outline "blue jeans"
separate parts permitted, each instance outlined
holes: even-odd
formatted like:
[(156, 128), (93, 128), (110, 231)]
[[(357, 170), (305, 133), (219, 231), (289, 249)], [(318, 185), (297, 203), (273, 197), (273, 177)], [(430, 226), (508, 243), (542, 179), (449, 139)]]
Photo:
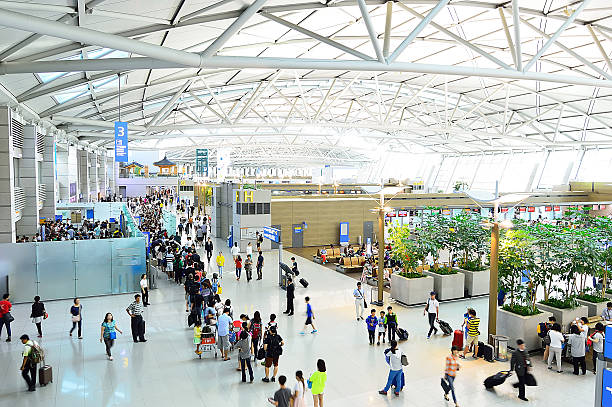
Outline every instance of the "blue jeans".
[(457, 401), (455, 393), (454, 384), (455, 377), (445, 374), (445, 378), (447, 381), (449, 385), (454, 403), (457, 404)]
[[(383, 391), (387, 392), (393, 383), (399, 380), (402, 373), (402, 370), (390, 370), (389, 372), (388, 379), (387, 383), (383, 390)], [(399, 392), (400, 388), (396, 388), (396, 391)]]
[(218, 266), (219, 279), (220, 278), (222, 278), (223, 268), (223, 266)]

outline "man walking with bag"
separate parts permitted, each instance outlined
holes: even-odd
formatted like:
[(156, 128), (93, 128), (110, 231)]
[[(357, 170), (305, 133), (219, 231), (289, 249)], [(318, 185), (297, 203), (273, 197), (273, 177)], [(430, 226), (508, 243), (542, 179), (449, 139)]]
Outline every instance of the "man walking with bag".
[(146, 342), (146, 339), (144, 338), (145, 326), (145, 322), (143, 319), (142, 315), (144, 311), (142, 302), (140, 294), (134, 295), (135, 301), (129, 305), (126, 311), (131, 318), (131, 329), (134, 343), (142, 342)]
[(436, 294), (433, 290), (430, 294), (430, 297), (427, 301), (425, 309), (423, 314), (428, 314), (428, 319), (430, 328), (428, 332), (427, 339), (431, 337), (433, 331), (434, 336), (438, 331), (434, 324), (438, 320), (439, 310), (439, 303), (436, 298)]
[(20, 368), (22, 375), (28, 386), (28, 391), (32, 392), (36, 390), (36, 369), (37, 365), (42, 359), (42, 352), (39, 346), (34, 341), (30, 340), (28, 335), (25, 334), (20, 337), (22, 344), (25, 345), (22, 353), (23, 359), (22, 364)]
[(285, 314), (288, 314), (288, 316), (292, 316), (294, 314), (294, 310), (295, 286), (291, 277), (288, 277), (287, 281), (286, 292), (287, 303), (287, 307), (286, 311), (282, 312)]
[(355, 305), (356, 317), (357, 321), (362, 320), (363, 320), (363, 314), (365, 306), (366, 306), (364, 293), (363, 292), (361, 288), (361, 282), (357, 282), (357, 288), (353, 291), (353, 295), (355, 300)]
[(517, 373), (518, 382), (513, 385), (514, 387), (519, 389), (518, 398), (524, 401), (529, 401), (525, 396), (526, 377), (530, 368), (531, 368), (531, 363), (528, 355), (525, 349), (525, 345), (523, 339), (517, 339), (517, 349), (513, 353), (511, 359), (511, 370), (513, 370)]

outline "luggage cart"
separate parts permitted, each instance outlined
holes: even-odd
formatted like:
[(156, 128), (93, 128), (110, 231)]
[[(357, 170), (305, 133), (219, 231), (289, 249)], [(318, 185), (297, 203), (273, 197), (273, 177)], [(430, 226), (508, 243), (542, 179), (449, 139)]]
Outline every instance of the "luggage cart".
[(200, 353), (198, 356), (201, 360), (202, 356), (202, 353), (214, 353), (214, 358), (218, 358), (217, 351), (216, 334), (216, 330), (214, 326), (208, 326), (209, 329), (205, 333), (203, 329), (201, 336), (201, 340)]

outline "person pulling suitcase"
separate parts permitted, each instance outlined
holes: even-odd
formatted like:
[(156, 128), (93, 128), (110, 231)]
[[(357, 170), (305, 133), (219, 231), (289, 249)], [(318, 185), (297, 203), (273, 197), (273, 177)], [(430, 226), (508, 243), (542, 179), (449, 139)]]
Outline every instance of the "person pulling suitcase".
[(437, 334), (438, 329), (434, 325), (435, 321), (437, 321), (439, 316), (439, 303), (436, 298), (436, 294), (433, 290), (430, 294), (430, 298), (427, 301), (426, 306), (424, 310), (423, 315), (427, 314), (430, 328), (428, 332), (427, 339), (430, 339), (432, 331), (434, 335)]

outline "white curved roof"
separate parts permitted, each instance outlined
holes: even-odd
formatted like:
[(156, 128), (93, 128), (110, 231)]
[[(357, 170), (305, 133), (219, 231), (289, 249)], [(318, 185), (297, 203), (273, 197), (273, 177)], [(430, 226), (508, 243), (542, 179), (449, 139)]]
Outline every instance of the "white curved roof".
[(255, 0), (97, 0), (83, 1), (40, 0), (36, 3), (0, 1), (0, 7), (0, 84), (6, 89), (7, 101), (18, 102), (58, 127), (94, 145), (112, 147), (112, 122), (119, 119), (118, 74), (121, 78), (121, 120), (130, 122), (131, 148), (175, 150), (174, 158), (197, 146), (213, 148), (231, 146), (271, 158), (294, 154), (295, 162), (305, 164), (366, 162), (371, 154), (383, 150), (410, 152), (464, 153), (604, 148), (612, 145), (612, 78), (610, 55), (612, 51), (612, 3), (608, 0), (516, 0), (512, 1), (410, 0), (397, 1), (367, 0)]

